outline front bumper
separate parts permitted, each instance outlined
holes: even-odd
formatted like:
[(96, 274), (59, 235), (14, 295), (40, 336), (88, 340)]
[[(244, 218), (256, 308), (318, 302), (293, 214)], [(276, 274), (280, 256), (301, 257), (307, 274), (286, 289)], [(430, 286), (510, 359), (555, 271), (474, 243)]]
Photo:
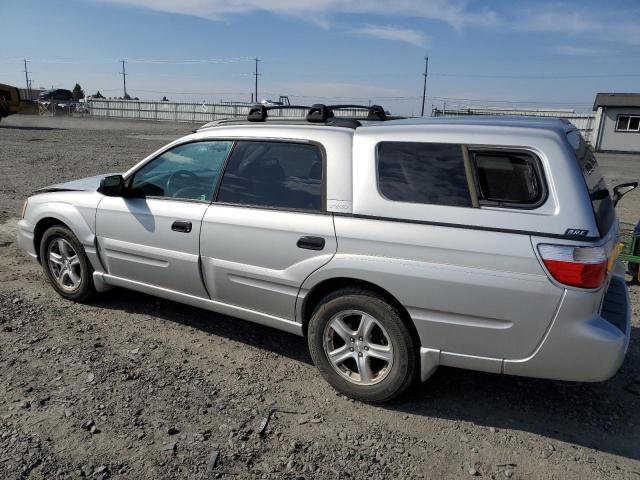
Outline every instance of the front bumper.
[(593, 311), (588, 292), (567, 291), (558, 312), (548, 333), (534, 354), (523, 360), (504, 360), (503, 365), (503, 373), (560, 380), (592, 382), (608, 380), (617, 372), (623, 362), (629, 343), (631, 327), (631, 309), (628, 290), (624, 278), (619, 275), (613, 275), (602, 305), (601, 313), (593, 318), (584, 315), (585, 310)]
[(34, 241), (35, 231), (35, 225), (33, 225), (25, 219), (23, 219), (18, 222), (17, 227), (17, 243), (19, 247), (23, 250), (30, 256), (34, 258), (38, 257), (37, 253), (35, 249)]

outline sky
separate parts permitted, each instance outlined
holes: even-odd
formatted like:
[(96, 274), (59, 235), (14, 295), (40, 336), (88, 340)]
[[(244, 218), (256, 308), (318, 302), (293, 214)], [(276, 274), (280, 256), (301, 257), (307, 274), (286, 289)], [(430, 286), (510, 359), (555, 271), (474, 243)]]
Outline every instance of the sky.
[(377, 103), (397, 114), (420, 114), (426, 55), (428, 59), (426, 114), (434, 106), (451, 108), (469, 106), (567, 108), (590, 112), (596, 92), (640, 92), (640, 0), (566, 0), (562, 1), (476, 0), (9, 0), (2, 0), (2, 28), (0, 32), (0, 82), (25, 87), (24, 58), (27, 62), (33, 88), (72, 88), (77, 81), (89, 95), (98, 90), (107, 97), (123, 96), (121, 59), (126, 60), (128, 94), (153, 101), (166, 96), (173, 101), (249, 100), (254, 88), (254, 58), (259, 57), (258, 99), (277, 99), (280, 94), (289, 96), (293, 104), (330, 103)]

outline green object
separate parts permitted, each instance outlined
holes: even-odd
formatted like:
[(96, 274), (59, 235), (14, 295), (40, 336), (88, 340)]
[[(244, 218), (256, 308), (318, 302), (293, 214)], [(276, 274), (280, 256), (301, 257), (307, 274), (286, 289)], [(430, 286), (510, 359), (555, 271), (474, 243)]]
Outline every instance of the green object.
[(635, 234), (635, 225), (630, 223), (620, 222), (620, 232), (619, 245), (620, 243), (619, 259), (630, 264), (640, 264), (640, 243), (638, 240), (638, 235)]

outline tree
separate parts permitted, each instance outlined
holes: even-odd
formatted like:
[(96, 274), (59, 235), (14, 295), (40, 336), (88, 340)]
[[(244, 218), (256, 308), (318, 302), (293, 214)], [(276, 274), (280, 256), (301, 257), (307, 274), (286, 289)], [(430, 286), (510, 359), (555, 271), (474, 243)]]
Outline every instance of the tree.
[(164, 97), (161, 99), (161, 101), (166, 102), (170, 101), (169, 100), (166, 96), (162, 96)]
[(74, 87), (72, 92), (74, 101), (77, 102), (81, 99), (85, 98), (85, 95), (83, 90), (80, 85), (77, 82)]
[(97, 91), (94, 95), (92, 95), (93, 98), (100, 99), (104, 99), (105, 97), (99, 92), (101, 91)]

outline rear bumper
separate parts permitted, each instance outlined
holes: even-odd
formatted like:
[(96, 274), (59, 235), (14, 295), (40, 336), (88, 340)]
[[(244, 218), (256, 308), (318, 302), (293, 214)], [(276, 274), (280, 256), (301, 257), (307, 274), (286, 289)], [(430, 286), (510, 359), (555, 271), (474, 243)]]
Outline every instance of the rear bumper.
[(608, 380), (617, 372), (623, 362), (629, 343), (631, 327), (631, 309), (628, 290), (623, 276), (614, 275), (605, 296), (600, 314), (587, 320), (582, 320), (581, 309), (591, 309), (587, 293), (572, 291), (566, 292), (556, 317), (546, 337), (533, 355), (523, 360), (504, 360), (503, 365), (503, 373), (560, 380), (592, 382)]
[(599, 297), (590, 292), (584, 292), (576, 290), (565, 290), (560, 306), (550, 328), (533, 354), (524, 359), (511, 359), (489, 358), (457, 354), (424, 347), (420, 349), (421, 369), (421, 379), (425, 380), (441, 365), (489, 372), (568, 381), (594, 382), (607, 380), (617, 372), (623, 362), (629, 343), (631, 327), (631, 309), (628, 290), (623, 275), (617, 274), (613, 276), (603, 301), (601, 313), (594, 317), (589, 314), (598, 306), (593, 304)]
[(35, 250), (34, 240), (34, 236), (35, 226), (26, 220), (24, 218), (18, 222), (17, 227), (17, 243), (19, 247), (23, 250), (30, 256), (37, 259), (37, 253)]

